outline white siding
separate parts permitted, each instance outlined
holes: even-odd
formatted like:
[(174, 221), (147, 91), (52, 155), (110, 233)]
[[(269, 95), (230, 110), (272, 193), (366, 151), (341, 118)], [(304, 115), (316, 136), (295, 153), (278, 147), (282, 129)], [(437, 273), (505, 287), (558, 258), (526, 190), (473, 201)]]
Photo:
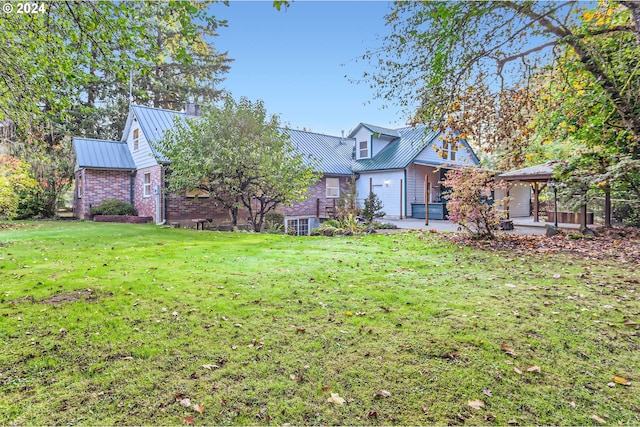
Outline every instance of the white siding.
[[(144, 134), (137, 121), (133, 121), (124, 128), (129, 130), (126, 136), (126, 140), (133, 159), (137, 169), (149, 167), (158, 165), (158, 164), (154, 157), (149, 144)], [(135, 129), (139, 129), (138, 149), (134, 151), (133, 134)], [(132, 115), (130, 113), (129, 119), (130, 121)]]
[[(401, 214), (401, 209), (400, 204), (402, 191), (401, 190), (400, 181), (404, 179), (404, 170), (397, 170), (395, 171), (369, 172), (361, 173), (359, 178), (356, 182), (359, 202), (362, 207), (364, 199), (368, 196), (369, 192), (370, 179), (372, 179), (373, 187), (373, 192), (379, 197), (383, 204), (383, 210), (388, 218), (399, 218)], [(404, 196), (402, 202), (402, 215), (404, 218)]]
[(434, 148), (434, 144), (441, 149), (443, 141), (437, 138), (427, 146), (422, 151), (414, 160), (420, 162), (425, 162), (433, 164), (465, 165), (471, 165), (476, 164), (472, 156), (467, 147), (461, 144), (458, 145), (458, 149), (456, 153), (456, 159), (452, 160), (442, 159)]
[(395, 138), (384, 136), (382, 136), (378, 138), (374, 137), (372, 143), (372, 151), (374, 157), (389, 144)]
[(369, 147), (369, 155), (371, 158), (371, 138), (372, 132), (365, 128), (366, 127), (361, 127), (358, 131), (354, 136), (355, 140), (356, 154), (356, 159), (360, 159), (360, 151), (359, 149), (361, 141), (366, 141)]
[(531, 189), (530, 184), (518, 182), (511, 187), (509, 193), (510, 198), (509, 205), (509, 218), (527, 217), (531, 216), (530, 215)]

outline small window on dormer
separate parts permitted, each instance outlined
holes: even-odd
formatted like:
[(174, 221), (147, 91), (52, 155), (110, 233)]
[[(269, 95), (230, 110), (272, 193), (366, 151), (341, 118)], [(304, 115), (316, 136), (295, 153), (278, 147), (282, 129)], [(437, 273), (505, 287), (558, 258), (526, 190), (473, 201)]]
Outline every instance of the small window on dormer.
[(133, 132), (133, 147), (134, 151), (139, 149), (139, 129), (134, 129)]
[(369, 146), (368, 141), (360, 141), (359, 144), (359, 158), (368, 158), (369, 156)]

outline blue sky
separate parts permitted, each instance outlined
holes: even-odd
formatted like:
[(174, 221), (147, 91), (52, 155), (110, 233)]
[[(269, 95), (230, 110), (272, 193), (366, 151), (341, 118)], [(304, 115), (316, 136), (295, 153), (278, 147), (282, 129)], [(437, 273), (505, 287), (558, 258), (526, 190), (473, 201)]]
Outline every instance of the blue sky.
[(210, 10), (217, 18), (228, 20), (228, 27), (221, 28), (213, 43), (219, 51), (227, 51), (234, 60), (222, 86), (237, 98), (244, 96), (252, 100), (262, 99), (270, 113), (279, 115), (283, 124), (296, 128), (339, 136), (343, 129), (347, 135), (361, 121), (388, 127), (402, 127), (406, 121), (397, 107), (374, 99), (374, 92), (366, 83), (354, 84), (349, 79), (360, 79), (368, 64), (358, 59), (370, 48), (380, 46), (380, 38), (385, 34), (384, 17), (390, 5), (385, 1), (318, 1), (314, 2), (296, 1), (286, 10), (277, 11), (270, 1), (232, 1), (230, 5), (215, 4)]

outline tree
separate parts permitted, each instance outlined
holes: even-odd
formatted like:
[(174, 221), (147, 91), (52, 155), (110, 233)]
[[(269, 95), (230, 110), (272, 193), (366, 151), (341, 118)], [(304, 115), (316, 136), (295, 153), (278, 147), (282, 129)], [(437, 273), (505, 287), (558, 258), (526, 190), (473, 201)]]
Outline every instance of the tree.
[(188, 189), (204, 190), (230, 212), (232, 225), (236, 225), (240, 209), (247, 209), (252, 227), (256, 232), (261, 230), (265, 214), (273, 210), (279, 205), (305, 200), (308, 188), (318, 179), (313, 167), (306, 164), (312, 162), (295, 151), (287, 136), (279, 127), (278, 116), (269, 117), (261, 100), (255, 103), (243, 98), (238, 102), (228, 95), (222, 107), (206, 108), (202, 117), (190, 119), (184, 123), (177, 121), (158, 144), (157, 150), (169, 160), (171, 171), (167, 178), (170, 191), (182, 191)]
[(7, 155), (0, 155), (0, 218), (9, 219), (19, 218), (28, 215), (24, 208), (29, 205), (38, 184), (31, 174), (29, 165), (15, 157)]
[[(382, 49), (368, 52), (364, 57), (378, 65), (378, 71), (368, 77), (380, 97), (393, 101), (399, 99), (400, 104), (410, 110), (415, 121), (430, 122), (439, 121), (445, 126), (455, 125), (460, 132), (471, 134), (466, 125), (477, 122), (482, 117), (462, 102), (479, 81), (484, 83), (485, 99), (492, 99), (505, 90), (515, 90), (517, 82), (528, 88), (529, 77), (538, 67), (549, 64), (566, 50), (576, 56), (576, 65), (592, 77), (592, 83), (600, 89), (622, 127), (630, 135), (625, 146), (637, 155), (640, 142), (640, 114), (633, 76), (638, 73), (637, 67), (631, 68), (632, 74), (622, 72), (619, 57), (624, 56), (624, 62), (635, 61), (640, 52), (640, 8), (636, 2), (602, 2), (598, 3), (560, 2), (497, 1), (493, 2), (397, 2), (386, 18), (392, 33), (385, 38)], [(603, 47), (611, 46), (612, 40), (634, 39), (632, 44), (626, 43), (623, 51), (610, 50), (608, 54), (603, 54)], [(490, 130), (509, 124), (504, 120), (495, 120), (490, 125)]]
[(135, 102), (179, 109), (188, 100), (213, 101), (219, 96), (218, 84), (221, 75), (227, 71), (229, 58), (215, 51), (210, 41), (219, 25), (227, 24), (215, 18), (207, 8), (213, 1), (129, 2), (91, 1), (52, 1), (39, 3), (35, 14), (3, 13), (0, 24), (0, 121), (13, 123), (15, 130), (9, 142), (12, 151), (32, 165), (42, 189), (40, 196), (44, 215), (53, 215), (57, 196), (72, 180), (73, 163), (68, 139), (72, 135), (115, 139), (120, 137), (128, 109), (130, 70), (137, 77), (134, 95)]
[(357, 200), (358, 198), (356, 180), (356, 176), (352, 175), (347, 181), (347, 186), (346, 190), (340, 192), (340, 196), (336, 203), (336, 216), (342, 220), (349, 218), (349, 216), (356, 217), (362, 212)]
[(375, 193), (370, 192), (368, 196), (364, 201), (364, 206), (361, 213), (368, 223), (371, 224), (375, 218), (380, 218), (386, 216), (385, 212), (382, 211), (383, 207), (383, 203)]
[(449, 171), (443, 183), (445, 187), (450, 188), (445, 193), (447, 200), (448, 219), (457, 224), (476, 238), (493, 238), (495, 231), (499, 226), (502, 213), (493, 203), (492, 193), (497, 188), (493, 172), (475, 167), (467, 167), (462, 169)]

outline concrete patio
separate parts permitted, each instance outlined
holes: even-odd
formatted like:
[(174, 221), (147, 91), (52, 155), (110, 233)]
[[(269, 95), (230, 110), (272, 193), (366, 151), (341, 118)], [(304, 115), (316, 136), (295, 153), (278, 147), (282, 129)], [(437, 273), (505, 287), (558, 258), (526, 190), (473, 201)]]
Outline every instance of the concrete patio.
[[(435, 230), (445, 232), (455, 232), (459, 231), (457, 225), (447, 220), (430, 220), (429, 225), (425, 225), (425, 220), (409, 218), (403, 219), (388, 219), (384, 218), (380, 221), (394, 224), (401, 229)], [(514, 230), (504, 231), (500, 231), (500, 233), (525, 234), (546, 234), (546, 225), (553, 225), (553, 223), (543, 222), (534, 222), (533, 217), (524, 217), (522, 218), (513, 218)], [(559, 223), (558, 227), (563, 230), (573, 230), (577, 231), (579, 228), (579, 224), (569, 224)]]

